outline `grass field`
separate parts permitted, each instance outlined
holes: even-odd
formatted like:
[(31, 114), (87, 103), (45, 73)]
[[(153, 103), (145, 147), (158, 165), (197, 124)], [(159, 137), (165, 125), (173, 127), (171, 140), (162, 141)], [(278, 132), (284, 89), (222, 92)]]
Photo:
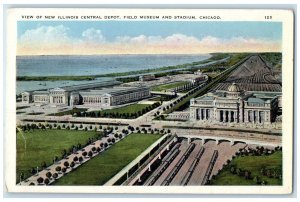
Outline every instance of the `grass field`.
[[(268, 156), (246, 156), (242, 157), (240, 156), (234, 159), (230, 164), (230, 166), (233, 165), (244, 170), (248, 170), (251, 172), (251, 176), (255, 177), (256, 176), (260, 177), (263, 180), (267, 182), (267, 185), (280, 185), (282, 184), (282, 180), (265, 176), (261, 174), (261, 168), (265, 167), (267, 169), (272, 169), (281, 170), (282, 168), (282, 151), (278, 151), (273, 154)], [(256, 185), (256, 182), (253, 180), (247, 180), (243, 177), (237, 175), (230, 172), (230, 167), (223, 170), (217, 175), (215, 179), (211, 181), (212, 186), (213, 185)]]
[(106, 182), (144, 151), (147, 148), (153, 143), (161, 137), (160, 135), (140, 134), (132, 134), (127, 137), (121, 141), (117, 143), (103, 153), (95, 157), (86, 163), (75, 170), (76, 171), (71, 172), (57, 181), (54, 185), (102, 185)]
[[(19, 180), (20, 173), (23, 172), (26, 178), (31, 176), (30, 170), (33, 167), (41, 166), (41, 163), (45, 161), (47, 165), (51, 165), (55, 156), (60, 156), (63, 149), (67, 150), (74, 145), (80, 144), (84, 145), (89, 138), (94, 136), (95, 132), (80, 131), (60, 130), (41, 130), (37, 129), (30, 132), (23, 132), (23, 136), (19, 131), (17, 134), (17, 180)], [(26, 147), (25, 144), (25, 139), (26, 141)]]
[(138, 113), (136, 112), (141, 111), (147, 107), (149, 107), (152, 105), (148, 104), (131, 104), (133, 105), (128, 105), (123, 107), (111, 109), (109, 109), (101, 111), (102, 115), (104, 113)]
[(174, 88), (188, 84), (190, 82), (184, 81), (180, 81), (182, 82), (177, 82), (168, 84), (164, 84), (152, 87), (151, 90), (152, 91), (162, 91)]

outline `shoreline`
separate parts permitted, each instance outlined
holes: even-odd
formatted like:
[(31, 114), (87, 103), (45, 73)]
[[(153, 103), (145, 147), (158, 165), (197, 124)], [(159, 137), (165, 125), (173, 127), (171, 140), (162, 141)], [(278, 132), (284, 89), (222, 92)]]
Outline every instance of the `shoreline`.
[(203, 66), (207, 63), (216, 62), (219, 60), (223, 60), (230, 55), (226, 53), (211, 53), (209, 58), (200, 61), (178, 65), (170, 66), (165, 66), (157, 68), (151, 69), (147, 69), (132, 71), (115, 73), (111, 73), (95, 75), (91, 75), (69, 76), (17, 76), (17, 81), (59, 81), (66, 80), (81, 81), (86, 80), (86, 81), (90, 80), (91, 81), (101, 77), (117, 77), (136, 76), (141, 74), (145, 74), (150, 73), (156, 74), (168, 71), (183, 69), (187, 69), (198, 65), (203, 65)]

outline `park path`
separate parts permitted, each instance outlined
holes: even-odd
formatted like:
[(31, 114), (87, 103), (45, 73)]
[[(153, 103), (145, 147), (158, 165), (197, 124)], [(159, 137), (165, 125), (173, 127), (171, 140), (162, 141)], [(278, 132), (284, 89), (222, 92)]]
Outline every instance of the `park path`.
[[(78, 167), (85, 163), (94, 157), (100, 154), (111, 147), (113, 145), (112, 143), (108, 143), (108, 138), (115, 138), (115, 141), (116, 140), (114, 144), (125, 138), (127, 136), (131, 134), (130, 132), (126, 135), (122, 133), (120, 132), (122, 131), (116, 131), (115, 133), (121, 134), (124, 136), (120, 139), (121, 138), (116, 138), (114, 137), (114, 133), (110, 133), (107, 137), (104, 137), (90, 144), (74, 153), (71, 154), (65, 158), (51, 165), (45, 169), (30, 177), (18, 184), (23, 186), (30, 185), (30, 183), (34, 183), (34, 185), (38, 185), (37, 179), (41, 177), (45, 180), (47, 178), (46, 173), (51, 172), (52, 174), (56, 173), (59, 175), (58, 176), (55, 180), (52, 176), (49, 180), (49, 184), (53, 183), (56, 180), (62, 177), (66, 174), (72, 171)], [(56, 167), (59, 166), (62, 168), (65, 167), (63, 163), (68, 162), (70, 165), (76, 155), (78, 158), (81, 156), (83, 157), (83, 161), (80, 163), (75, 161), (75, 166), (72, 168), (69, 166), (64, 174), (62, 171), (58, 172), (56, 171)], [(93, 147), (100, 147), (101, 149), (100, 152), (94, 151), (92, 157), (87, 156), (85, 157), (84, 158), (82, 154), (85, 150), (87, 153), (92, 150)], [(106, 143), (109, 145), (105, 148), (103, 147), (101, 148), (100, 145), (101, 143), (105, 144)], [(41, 185), (45, 185), (43, 182), (42, 184), (38, 184)]]

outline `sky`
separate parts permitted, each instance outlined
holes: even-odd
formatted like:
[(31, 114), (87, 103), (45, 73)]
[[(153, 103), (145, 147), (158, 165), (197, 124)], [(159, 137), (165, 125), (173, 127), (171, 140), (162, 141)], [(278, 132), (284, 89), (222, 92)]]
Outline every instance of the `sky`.
[(17, 55), (80, 55), (103, 54), (199, 54), (217, 52), (274, 52), (281, 51), (282, 29), (282, 24), (279, 22), (207, 22), (202, 21), (198, 22), (176, 21), (18, 21), (18, 40)]

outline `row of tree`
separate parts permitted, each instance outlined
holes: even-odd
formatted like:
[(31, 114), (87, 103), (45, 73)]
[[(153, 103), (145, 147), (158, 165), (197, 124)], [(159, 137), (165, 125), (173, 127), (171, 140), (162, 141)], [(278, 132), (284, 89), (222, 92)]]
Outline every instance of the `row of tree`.
[[(75, 156), (71, 162), (65, 161), (63, 164), (63, 167), (59, 166), (58, 165), (55, 169), (56, 172), (52, 174), (51, 172), (47, 172), (46, 174), (46, 178), (40, 177), (37, 180), (38, 185), (44, 184), (48, 185), (52, 179), (56, 180), (57, 179), (59, 174), (64, 174), (66, 173), (68, 169), (74, 169), (75, 165), (78, 164), (82, 164), (82, 163), (84, 160), (84, 158), (91, 158), (97, 153), (102, 152), (100, 151), (107, 148), (109, 144), (114, 144), (116, 141), (115, 137), (116, 138), (120, 139), (124, 136), (122, 134), (118, 134), (116, 133), (113, 138), (109, 138), (108, 137), (107, 142), (103, 143), (101, 142), (98, 147), (96, 146), (92, 147), (90, 151), (84, 151), (82, 152), (82, 156)], [(30, 185), (34, 185), (34, 183), (30, 183)]]

